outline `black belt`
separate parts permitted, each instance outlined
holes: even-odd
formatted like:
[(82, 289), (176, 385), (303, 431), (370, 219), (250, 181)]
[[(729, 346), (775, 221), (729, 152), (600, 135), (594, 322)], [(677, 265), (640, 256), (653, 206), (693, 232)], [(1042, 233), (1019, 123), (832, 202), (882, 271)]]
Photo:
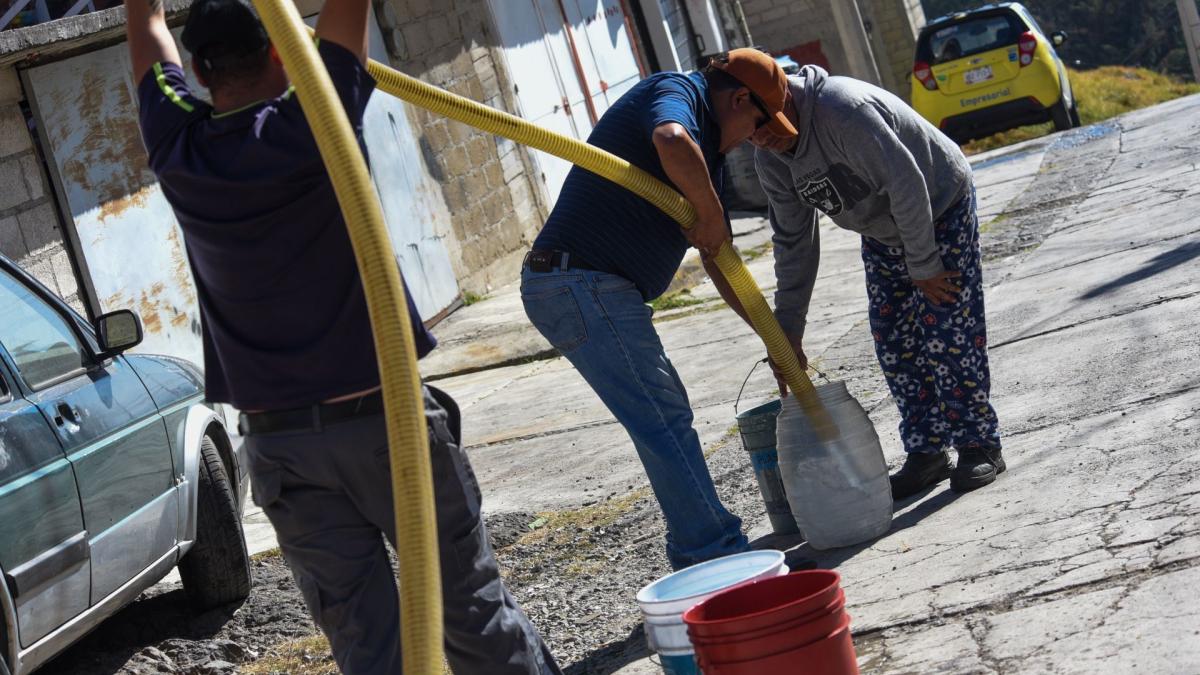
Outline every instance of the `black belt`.
[(567, 271), (572, 269), (594, 271), (601, 271), (575, 255), (565, 251), (538, 249), (533, 249), (526, 254), (523, 263), (523, 267), (539, 273), (558, 271)]
[(356, 418), (381, 414), (384, 410), (382, 393), (377, 391), (358, 398), (332, 403), (323, 403), (300, 408), (272, 411), (242, 413), (239, 418), (239, 431), (242, 435), (271, 433), (289, 431), (321, 431), (324, 427)]

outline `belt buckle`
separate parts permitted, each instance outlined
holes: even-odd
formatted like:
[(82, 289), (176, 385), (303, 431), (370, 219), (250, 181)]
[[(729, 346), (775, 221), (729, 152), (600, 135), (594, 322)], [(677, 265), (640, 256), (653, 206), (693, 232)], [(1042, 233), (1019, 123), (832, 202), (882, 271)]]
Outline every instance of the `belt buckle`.
[(554, 270), (554, 265), (553, 261), (554, 255), (554, 251), (542, 250), (531, 250), (526, 257), (526, 264), (530, 270), (540, 273), (550, 272)]

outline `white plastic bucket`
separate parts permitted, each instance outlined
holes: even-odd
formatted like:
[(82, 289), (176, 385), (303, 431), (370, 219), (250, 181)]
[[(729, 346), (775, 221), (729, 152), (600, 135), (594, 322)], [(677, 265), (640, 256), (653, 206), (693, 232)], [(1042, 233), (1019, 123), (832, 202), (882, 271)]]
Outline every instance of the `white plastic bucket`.
[(693, 651), (682, 616), (686, 610), (721, 591), (746, 581), (783, 575), (789, 572), (783, 552), (771, 550), (745, 552), (715, 559), (686, 568), (663, 577), (642, 588), (635, 596), (643, 614), (645, 630), (650, 650), (664, 657), (690, 655)]
[[(844, 382), (830, 382), (815, 389), (828, 415), (825, 420), (810, 420), (794, 397), (785, 398), (777, 423), (777, 449), (780, 474), (793, 515), (811, 548), (821, 550), (850, 546), (881, 536), (891, 528), (893, 505), (887, 466), (875, 428), (860, 404), (848, 392)], [(831, 423), (833, 428), (816, 426)]]

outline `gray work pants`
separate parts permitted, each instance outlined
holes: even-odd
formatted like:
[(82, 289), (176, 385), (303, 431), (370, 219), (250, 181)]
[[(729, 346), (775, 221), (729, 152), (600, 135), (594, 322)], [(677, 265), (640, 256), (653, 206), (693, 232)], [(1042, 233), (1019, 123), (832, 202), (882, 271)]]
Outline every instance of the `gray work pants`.
[[(254, 497), (274, 526), (283, 553), (313, 617), (329, 640), (339, 668), (348, 675), (390, 675), (402, 673), (397, 588), (381, 534), (398, 549), (404, 545), (395, 541), (388, 450), (384, 418), (376, 414), (317, 429), (251, 435), (246, 438)], [(502, 583), (480, 513), (480, 490), (461, 444), (458, 406), (447, 394), (431, 387), (423, 388), (433, 472), (443, 590), (445, 653), (452, 670), (459, 675), (474, 673), (544, 675), (561, 673), (537, 632)]]

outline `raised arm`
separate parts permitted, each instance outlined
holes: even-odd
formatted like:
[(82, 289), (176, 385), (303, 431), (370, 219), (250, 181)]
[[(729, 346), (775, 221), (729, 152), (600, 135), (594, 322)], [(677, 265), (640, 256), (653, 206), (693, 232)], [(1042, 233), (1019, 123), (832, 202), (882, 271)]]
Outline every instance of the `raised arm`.
[(181, 61), (178, 49), (167, 25), (162, 0), (124, 0), (127, 18), (126, 31), (135, 83), (139, 82), (155, 63), (161, 62), (181, 65)]
[(368, 51), (368, 12), (371, 6), (370, 0), (330, 0), (324, 4), (319, 16), (315, 33), (318, 39), (327, 40), (347, 49), (357, 55), (360, 61), (366, 62)]

